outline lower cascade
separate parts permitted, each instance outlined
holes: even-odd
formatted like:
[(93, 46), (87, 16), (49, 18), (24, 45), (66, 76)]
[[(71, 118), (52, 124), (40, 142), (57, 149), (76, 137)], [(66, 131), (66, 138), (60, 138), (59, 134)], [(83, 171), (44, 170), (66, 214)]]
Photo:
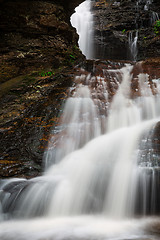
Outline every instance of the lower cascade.
[[(159, 199), (159, 185), (157, 181), (159, 172), (159, 162), (153, 144), (154, 129), (160, 117), (159, 103), (160, 87), (158, 79), (149, 79), (149, 75), (141, 73), (133, 77), (133, 66), (127, 63), (126, 66), (112, 69), (110, 65), (102, 71), (104, 75), (96, 76), (83, 73), (84, 69), (80, 69), (82, 73), (75, 76), (75, 80), (79, 82), (72, 95), (67, 101), (64, 110), (59, 137), (56, 149), (50, 145), (46, 157), (46, 162), (50, 158), (48, 167), (44, 175), (30, 180), (20, 179), (2, 180), (0, 193), (1, 211), (0, 239), (44, 239), (66, 239), (70, 237), (85, 239), (99, 236), (106, 239), (115, 239), (118, 233), (118, 240), (133, 236), (128, 239), (137, 239), (142, 233), (139, 227), (149, 224), (151, 220), (136, 220), (136, 216), (154, 215), (160, 211), (158, 203)], [(116, 88), (112, 101), (109, 101), (111, 92), (108, 87), (109, 83)], [(135, 98), (131, 91), (131, 86), (133, 82), (137, 82), (134, 92), (139, 95)]]
[[(128, 63), (105, 61), (101, 62), (101, 71), (98, 65), (100, 61), (94, 61), (93, 67), (90, 72), (83, 68), (76, 68), (75, 73), (74, 85), (70, 90), (70, 96), (66, 101), (60, 123), (56, 130), (57, 134), (53, 131), (48, 148), (44, 155), (46, 169), (43, 175), (29, 180), (23, 179), (13, 179), (1, 180), (0, 185), (0, 240), (56, 240), (81, 239), (87, 240), (91, 239), (118, 240), (159, 240), (158, 235), (151, 230), (159, 224), (159, 220), (156, 216), (160, 213), (159, 203), (160, 199), (160, 162), (158, 154), (158, 140), (156, 136), (156, 130), (159, 126), (160, 116), (160, 81), (144, 73), (140, 62)], [(138, 31), (135, 37), (130, 36), (130, 49), (135, 61), (137, 53), (136, 49)], [(81, 9), (85, 6), (91, 2), (87, 1), (81, 5)]]

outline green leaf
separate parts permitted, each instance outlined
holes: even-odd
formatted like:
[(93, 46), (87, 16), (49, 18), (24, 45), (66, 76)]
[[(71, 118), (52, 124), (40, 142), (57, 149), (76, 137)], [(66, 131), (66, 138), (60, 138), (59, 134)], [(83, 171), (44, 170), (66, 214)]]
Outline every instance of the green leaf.
[(74, 59), (75, 59), (75, 56), (74, 56), (70, 54), (69, 56)]

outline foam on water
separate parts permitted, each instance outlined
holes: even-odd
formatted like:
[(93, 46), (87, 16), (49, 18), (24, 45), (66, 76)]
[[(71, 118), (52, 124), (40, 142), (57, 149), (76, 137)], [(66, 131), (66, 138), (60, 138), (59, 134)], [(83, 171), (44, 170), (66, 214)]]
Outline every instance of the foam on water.
[(159, 220), (155, 218), (141, 219), (139, 220), (133, 219), (122, 221), (108, 219), (96, 216), (78, 216), (76, 217), (67, 217), (52, 219), (48, 219), (44, 218), (40, 219), (25, 221), (10, 222), (10, 225), (5, 223), (0, 225), (0, 238), (7, 240), (41, 240), (43, 239), (52, 240), (56, 239), (61, 240), (73, 239), (92, 240), (96, 239), (117, 240), (125, 240), (123, 239), (132, 240), (140, 240), (138, 239), (145, 240), (159, 240), (158, 235), (157, 237), (152, 234), (145, 234), (145, 230), (148, 226), (153, 225), (159, 223)]

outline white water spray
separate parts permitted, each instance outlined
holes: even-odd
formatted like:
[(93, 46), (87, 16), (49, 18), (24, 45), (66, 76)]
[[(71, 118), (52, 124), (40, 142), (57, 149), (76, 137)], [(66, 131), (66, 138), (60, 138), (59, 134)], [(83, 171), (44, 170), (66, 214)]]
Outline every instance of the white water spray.
[[(140, 189), (143, 194), (141, 201), (142, 205), (142, 214), (146, 214), (148, 207), (148, 199), (150, 198), (152, 210), (154, 213), (156, 200), (154, 178), (155, 180), (155, 166), (146, 169), (146, 163), (141, 152), (141, 142), (145, 145), (146, 138), (148, 137), (148, 131), (152, 129), (159, 117), (159, 86), (158, 81), (154, 81), (156, 91), (158, 95), (153, 95), (147, 74), (141, 74), (138, 76), (139, 88), (141, 95), (136, 99), (130, 98), (132, 75), (132, 66), (128, 65), (117, 72), (114, 76), (121, 76), (122, 80), (119, 84), (119, 88), (113, 99), (109, 112), (107, 133), (100, 136), (101, 128), (101, 119), (99, 114), (96, 110), (97, 102), (92, 101), (92, 90), (85, 86), (81, 85), (77, 87), (72, 97), (68, 99), (65, 108), (63, 119), (63, 125), (66, 120), (65, 140), (63, 143), (67, 150), (62, 155), (63, 159), (50, 167), (44, 176), (30, 180), (28, 186), (25, 180), (21, 181), (21, 185), (24, 186), (18, 193), (16, 197), (17, 205), (17, 211), (15, 206), (15, 212), (16, 216), (24, 216), (27, 218), (42, 213), (46, 218), (37, 221), (33, 220), (31, 225), (26, 221), (22, 222), (22, 228), (18, 230), (19, 223), (13, 225), (15, 230), (19, 236), (24, 235), (24, 239), (29, 239), (38, 240), (45, 235), (57, 239), (63, 239), (59, 229), (56, 233), (57, 225), (66, 238), (67, 233), (76, 221), (75, 232), (71, 234), (74, 238), (87, 238), (86, 231), (81, 223), (87, 221), (91, 226), (95, 224), (95, 213), (99, 222), (99, 229), (88, 229), (88, 236), (103, 236), (107, 239), (113, 239), (118, 235), (120, 240), (130, 235), (135, 237), (130, 227), (126, 222), (126, 218), (134, 216), (136, 206), (137, 192), (137, 188), (140, 183)], [(5, 236), (7, 240), (12, 235), (12, 239), (15, 239), (12, 233), (13, 229), (6, 224), (0, 225), (0, 237)], [(5, 194), (4, 189), (9, 188), (9, 184), (16, 184), (16, 182), (9, 181), (1, 186), (0, 197), (6, 201), (1, 203), (3, 212), (3, 203), (10, 201), (10, 194)], [(148, 187), (149, 180), (147, 172), (150, 168), (152, 172), (152, 176), (151, 196), (149, 196)], [(99, 77), (97, 83), (105, 87), (103, 95), (107, 98), (105, 79)], [(116, 228), (110, 232), (108, 230), (104, 231), (103, 224), (112, 225)], [(51, 232), (49, 222), (53, 217), (55, 221)], [(37, 224), (36, 230), (31, 234), (32, 224)], [(88, 142), (84, 147), (78, 146), (81, 141)], [(90, 76), (85, 78), (87, 82), (95, 80)], [(136, 231), (139, 238), (141, 234), (136, 225)], [(66, 147), (68, 139), (72, 147), (70, 148)], [(24, 229), (29, 228), (30, 236)], [(7, 225), (7, 234), (3, 233)], [(147, 143), (147, 147), (152, 148), (151, 144)], [(82, 232), (78, 232), (77, 227), (82, 229)], [(113, 70), (107, 70), (109, 74)], [(71, 142), (70, 138), (76, 140)], [(123, 114), (119, 114), (121, 109)], [(120, 224), (118, 219), (122, 219)], [(120, 80), (121, 79), (117, 79), (117, 84)], [(42, 228), (44, 232), (39, 231)], [(40, 236), (37, 232), (41, 232)]]
[[(60, 161), (64, 157), (68, 154), (82, 147), (93, 138), (97, 137), (101, 134), (100, 123), (98, 116), (98, 112), (96, 106), (92, 100), (90, 91), (88, 86), (83, 86), (81, 83), (77, 88), (75, 92), (72, 97), (68, 98), (65, 104), (64, 109), (63, 117), (61, 123), (61, 136), (58, 141), (56, 148), (56, 152), (53, 148), (53, 143), (55, 140), (54, 136), (50, 141), (51, 143), (48, 150), (45, 155), (46, 165), (49, 166)], [(78, 78), (81, 80), (81, 77)]]
[(75, 9), (75, 13), (71, 16), (71, 23), (73, 27), (75, 27), (79, 36), (79, 46), (82, 52), (86, 57), (88, 59), (92, 59), (93, 57), (94, 50), (93, 47), (93, 16), (90, 10), (91, 6), (91, 2), (90, 0), (86, 0)]

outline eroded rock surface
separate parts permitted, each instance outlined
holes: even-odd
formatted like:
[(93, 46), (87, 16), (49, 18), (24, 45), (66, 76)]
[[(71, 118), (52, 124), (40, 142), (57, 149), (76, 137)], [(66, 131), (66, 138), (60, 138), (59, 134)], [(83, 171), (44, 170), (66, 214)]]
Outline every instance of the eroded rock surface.
[(73, 73), (69, 70), (63, 70), (63, 74), (60, 72), (51, 77), (38, 77), (32, 76), (24, 78), (19, 84), (20, 85), (14, 87), (3, 96), (0, 100), (1, 109), (0, 112), (0, 137), (1, 141), (0, 152), (0, 177), (23, 176), (28, 177), (32, 177), (42, 172), (44, 166), (42, 162), (44, 151), (48, 143), (51, 128), (56, 125), (61, 114), (61, 106), (64, 100), (67, 96), (67, 90), (72, 85)]
[(18, 0), (16, 1), (9, 0), (5, 1), (2, 1), (0, 8), (0, 30), (1, 34), (0, 45), (0, 82), (4, 82), (7, 80), (22, 74), (37, 70), (41, 71), (45, 69), (54, 69), (62, 66), (71, 64), (81, 58), (82, 56), (77, 46), (78, 37), (75, 30), (71, 26), (70, 21), (70, 17), (74, 10), (74, 8), (80, 1), (29, 1), (31, 0), (23, 1)]
[[(96, 58), (111, 59), (124, 59), (139, 60), (143, 59), (147, 57), (156, 57), (160, 56), (160, 38), (159, 34), (156, 34), (154, 30), (154, 25), (158, 15), (160, 16), (160, 2), (156, 0), (152, 1), (152, 4), (145, 5), (150, 1), (143, 0), (145, 1), (131, 0), (133, 1), (126, 0), (112, 1), (100, 0), (96, 0), (93, 4), (93, 12), (95, 20), (95, 54)], [(136, 33), (138, 37), (137, 46), (138, 53), (133, 53), (131, 50), (131, 45), (136, 37)], [(137, 56), (132, 56), (135, 54)]]
[(75, 29), (73, 29), (70, 23), (70, 17), (76, 7), (82, 0), (71, 1), (67, 0), (39, 1), (34, 1), (30, 0), (24, 1), (18, 0), (14, 1), (10, 0), (0, 0), (0, 30), (1, 34), (0, 43), (0, 135), (1, 144), (0, 149), (0, 177), (23, 176), (28, 177), (32, 177), (40, 173), (43, 168), (42, 160), (44, 150), (47, 145), (51, 127), (57, 123), (60, 114), (61, 104), (66, 97), (68, 88), (72, 85), (73, 73), (72, 68), (84, 58), (78, 47), (78, 36)]

